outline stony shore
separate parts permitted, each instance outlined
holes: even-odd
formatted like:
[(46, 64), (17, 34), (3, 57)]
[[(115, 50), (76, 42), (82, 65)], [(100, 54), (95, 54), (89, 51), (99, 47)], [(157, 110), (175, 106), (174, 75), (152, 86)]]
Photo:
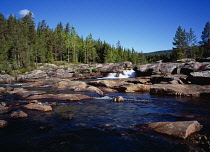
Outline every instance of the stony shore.
[[(131, 62), (103, 64), (94, 64), (90, 65), (86, 64), (72, 64), (60, 66), (56, 66), (52, 64), (46, 64), (38, 67), (36, 70), (13, 76), (4, 74), (5, 75), (0, 75), (0, 82), (2, 83), (25, 82), (21, 87), (0, 87), (0, 96), (10, 95), (14, 95), (18, 97), (18, 99), (28, 101), (21, 105), (11, 105), (9, 106), (5, 103), (1, 103), (0, 108), (0, 114), (11, 113), (11, 118), (15, 119), (20, 118), (27, 117), (27, 114), (19, 110), (28, 109), (44, 111), (51, 111), (56, 104), (57, 103), (43, 103), (38, 100), (45, 99), (53, 99), (67, 101), (77, 101), (87, 99), (91, 99), (91, 97), (83, 94), (85, 92), (95, 93), (102, 96), (107, 92), (148, 92), (152, 95), (188, 96), (210, 96), (210, 62), (198, 62), (191, 60), (183, 61), (180, 63), (166, 63), (158, 62), (154, 64), (140, 65), (133, 67)], [(100, 78), (112, 72), (116, 73), (124, 69), (134, 69), (137, 74), (135, 78), (131, 78), (114, 80), (109, 80), (79, 81), (79, 79), (91, 79)], [(74, 94), (52, 94), (42, 91), (31, 91), (29, 88), (40, 86), (45, 86), (47, 85), (56, 92), (64, 90), (70, 90), (78, 93)], [(183, 121), (183, 124), (177, 124), (182, 126), (186, 124), (188, 127), (182, 127), (184, 132), (188, 131), (190, 125), (191, 131), (190, 132), (198, 131), (203, 127), (196, 127), (201, 124), (193, 122), (188, 123)], [(0, 128), (6, 127), (8, 123), (2, 119), (0, 122)], [(185, 139), (189, 134), (186, 134), (180, 137)], [(154, 125), (150, 125), (152, 129)], [(193, 130), (193, 124), (195, 127)]]

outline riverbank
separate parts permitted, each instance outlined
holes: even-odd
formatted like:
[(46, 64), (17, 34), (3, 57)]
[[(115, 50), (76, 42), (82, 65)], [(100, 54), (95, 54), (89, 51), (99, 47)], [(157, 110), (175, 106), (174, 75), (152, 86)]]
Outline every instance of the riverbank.
[[(37, 130), (40, 137), (50, 136), (56, 139), (55, 134), (63, 132), (58, 138), (63, 138), (56, 141), (58, 143), (54, 148), (67, 150), (69, 145), (74, 151), (78, 151), (82, 149), (73, 147), (77, 144), (81, 146), (83, 142), (90, 140), (88, 136), (84, 136), (79, 133), (91, 136), (95, 141), (90, 143), (101, 150), (103, 144), (98, 147), (93, 143), (97, 141), (97, 136), (94, 136), (92, 131), (107, 134), (107, 139), (118, 142), (127, 138), (135, 142), (134, 136), (138, 139), (138, 143), (142, 142), (146, 149), (150, 147), (146, 142), (153, 142), (162, 145), (167, 144), (164, 146), (154, 146), (159, 149), (165, 149), (168, 143), (172, 150), (177, 143), (182, 151), (189, 151), (189, 148), (203, 150), (201, 149), (209, 150), (209, 142), (210, 136), (209, 125), (210, 116), (208, 112), (209, 104), (206, 97), (210, 95), (210, 86), (197, 84), (192, 81), (192, 77), (197, 78), (208, 79), (207, 75), (191, 75), (197, 72), (206, 73), (207, 68), (203, 71), (193, 71), (187, 74), (179, 73), (161, 73), (155, 72), (157, 65), (162, 68), (166, 63), (158, 63), (151, 65), (147, 65), (145, 69), (146, 73), (134, 78), (122, 78), (118, 77), (116, 80), (96, 79), (94, 78), (102, 78), (102, 74), (114, 73), (122, 72), (122, 69), (133, 69), (138, 73), (139, 67), (133, 68), (129, 63), (110, 64), (108, 72), (102, 71), (98, 73), (94, 72), (101, 77), (77, 77), (57, 77), (51, 76), (43, 77), (38, 74), (33, 75), (34, 71), (24, 75), (20, 81), (9, 81), (9, 84), (5, 82), (1, 84), (0, 91), (0, 121), (2, 128), (4, 128), (0, 134), (5, 135), (4, 130), (12, 136), (9, 132), (15, 132), (16, 127), (22, 131), (21, 135), (30, 132), (30, 137), (24, 138), (20, 141), (21, 145), (26, 144), (28, 141), (33, 148), (38, 147), (46, 150), (43, 146), (39, 146), (31, 142), (47, 145), (55, 141), (51, 140), (49, 142), (41, 140), (37, 135), (34, 135)], [(114, 103), (114, 99), (119, 97), (123, 100)], [(143, 135), (147, 141), (143, 142), (139, 135)], [(170, 141), (177, 137), (175, 145)], [(112, 145), (105, 150), (114, 150)], [(164, 129), (160, 130), (156, 127), (160, 125)], [(30, 128), (31, 124), (35, 126), (35, 130)], [(154, 68), (151, 75), (147, 72)], [(100, 143), (109, 143), (106, 139)], [(170, 137), (161, 135), (163, 133), (171, 136)], [(175, 130), (181, 127), (183, 131)], [(156, 135), (153, 131), (162, 133)], [(128, 150), (132, 144), (127, 147), (123, 147)], [(169, 128), (166, 126), (173, 126), (173, 129)], [(139, 148), (134, 148), (134, 151), (139, 150)], [(183, 66), (181, 69), (176, 71), (183, 71)], [(194, 62), (193, 66), (199, 64)], [(200, 64), (201, 68), (205, 63)], [(5, 149), (12, 149), (4, 146)], [(59, 122), (63, 125), (59, 127)], [(94, 151), (92, 146), (90, 151)], [(29, 124), (20, 124), (25, 122)], [(36, 137), (40, 139), (35, 141)], [(21, 146), (22, 151), (25, 149)], [(6, 140), (8, 144), (11, 142)], [(21, 127), (25, 128), (26, 132)], [(52, 150), (53, 148), (47, 147)], [(169, 130), (173, 130), (173, 133)]]

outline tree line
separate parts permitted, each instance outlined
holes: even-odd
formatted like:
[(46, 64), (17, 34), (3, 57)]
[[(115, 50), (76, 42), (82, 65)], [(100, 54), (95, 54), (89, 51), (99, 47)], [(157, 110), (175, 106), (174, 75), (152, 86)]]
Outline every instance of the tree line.
[(104, 63), (130, 61), (134, 64), (141, 64), (146, 62), (146, 59), (143, 53), (138, 53), (132, 48), (131, 50), (122, 47), (119, 40), (115, 46), (107, 43), (108, 42), (93, 39), (92, 34), (90, 34), (84, 38), (78, 35), (76, 29), (68, 23), (64, 25), (62, 22), (58, 23), (55, 29), (49, 27), (45, 20), (38, 23), (37, 28), (34, 21), (33, 15), (31, 12), (21, 18), (17, 18), (16, 16), (10, 15), (6, 20), (2, 13), (0, 13), (0, 71), (10, 72), (12, 70), (19, 70), (23, 68), (28, 68), (33, 67), (37, 63), (52, 63), (56, 61), (62, 61), (74, 63)]
[(201, 36), (202, 41), (198, 42), (196, 36), (191, 28), (188, 32), (180, 26), (178, 27), (172, 42), (174, 46), (172, 53), (168, 53), (149, 55), (145, 56), (142, 52), (138, 52), (133, 49), (124, 48), (118, 40), (117, 45), (112, 45), (104, 41), (99, 40), (94, 40), (91, 33), (83, 39), (83, 36), (79, 36), (75, 28), (68, 23), (64, 25), (61, 21), (54, 29), (49, 27), (44, 19), (36, 25), (34, 21), (33, 15), (31, 12), (21, 18), (11, 15), (6, 19), (2, 13), (0, 13), (0, 71), (8, 73), (15, 70), (28, 69), (33, 68), (38, 63), (53, 63), (59, 61), (74, 63), (113, 63), (126, 61), (130, 61), (135, 65), (140, 64), (151, 63), (160, 60), (167, 62), (175, 61), (175, 60), (183, 58), (197, 58), (210, 56), (210, 22), (206, 23)]
[(151, 55), (146, 56), (148, 62), (154, 62), (160, 60), (162, 60), (168, 62), (176, 61), (176, 60), (184, 58), (189, 58), (193, 59), (200, 58), (205, 58), (210, 57), (210, 22), (206, 22), (206, 23), (201, 35), (201, 41), (198, 41), (196, 36), (192, 28), (191, 27), (188, 33), (186, 30), (180, 26), (178, 26), (172, 43), (174, 46), (172, 53), (153, 54)]

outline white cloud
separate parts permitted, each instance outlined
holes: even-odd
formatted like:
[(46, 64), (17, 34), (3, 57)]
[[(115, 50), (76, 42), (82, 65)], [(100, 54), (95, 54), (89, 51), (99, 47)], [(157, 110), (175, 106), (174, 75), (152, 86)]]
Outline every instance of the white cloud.
[[(20, 9), (19, 14), (23, 16), (27, 15), (30, 11), (26, 9), (22, 9), (24, 10), (21, 10)], [(34, 16), (33, 12), (32, 15)]]

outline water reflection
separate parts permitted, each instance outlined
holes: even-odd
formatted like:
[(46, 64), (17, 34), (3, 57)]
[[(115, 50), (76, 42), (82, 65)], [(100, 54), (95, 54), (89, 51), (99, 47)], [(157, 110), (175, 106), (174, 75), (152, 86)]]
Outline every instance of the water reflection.
[[(210, 104), (207, 98), (193, 98), (189, 97), (185, 98), (177, 98), (169, 97), (151, 96), (147, 93), (107, 93), (107, 95), (102, 97), (94, 94), (88, 94), (94, 96), (94, 99), (77, 102), (68, 102), (58, 101), (58, 106), (53, 107), (53, 111), (48, 113), (29, 110), (24, 110), (30, 117), (18, 120), (13, 120), (9, 118), (9, 114), (0, 115), (0, 119), (6, 119), (9, 123), (8, 127), (0, 130), (1, 139), (0, 140), (1, 151), (23, 151), (21, 152), (35, 151), (43, 152), (50, 151), (70, 151), (74, 152), (89, 151), (93, 152), (102, 151), (120, 151), (124, 152), (131, 151), (174, 151), (202, 151), (203, 147), (190, 140), (183, 140), (147, 131), (142, 128), (136, 126), (143, 126), (152, 122), (165, 121), (198, 120), (205, 127), (199, 134), (204, 134), (209, 137), (210, 133), (210, 115), (209, 110)], [(121, 95), (125, 99), (124, 103), (117, 103), (113, 102), (113, 98)], [(38, 87), (32, 89), (43, 90), (50, 93), (54, 90), (47, 88), (42, 88)], [(73, 119), (69, 120), (63, 119), (63, 115), (72, 115)], [(41, 100), (44, 102), (52, 102), (52, 100)], [(66, 93), (65, 91), (60, 93)]]

